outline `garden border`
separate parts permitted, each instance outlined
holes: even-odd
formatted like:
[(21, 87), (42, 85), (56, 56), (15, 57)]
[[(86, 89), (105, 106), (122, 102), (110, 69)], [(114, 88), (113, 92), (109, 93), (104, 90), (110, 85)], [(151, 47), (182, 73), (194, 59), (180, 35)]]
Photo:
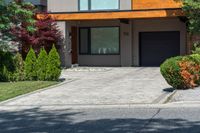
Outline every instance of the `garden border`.
[(0, 102), (0, 106), (6, 105), (5, 104), (13, 101), (27, 96), (37, 93), (42, 92), (46, 90), (52, 89), (56, 87), (58, 87), (62, 85), (70, 83), (75, 81), (79, 79), (69, 79), (67, 80), (63, 81), (65, 82), (58, 83), (58, 84), (43, 88), (42, 90), (42, 88), (38, 90), (36, 90), (32, 92), (25, 94), (23, 94), (13, 98)]

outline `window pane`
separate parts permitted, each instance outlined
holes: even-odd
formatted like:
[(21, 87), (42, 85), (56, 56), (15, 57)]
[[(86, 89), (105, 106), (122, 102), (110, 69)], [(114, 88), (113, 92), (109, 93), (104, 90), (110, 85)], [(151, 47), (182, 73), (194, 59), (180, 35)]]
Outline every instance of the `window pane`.
[(91, 28), (91, 53), (94, 54), (118, 54), (119, 52), (119, 28), (117, 27), (112, 27), (108, 28)]
[(80, 10), (88, 10), (89, 8), (88, 7), (89, 5), (88, 0), (80, 0), (80, 1), (79, 5), (80, 3), (79, 7), (80, 5)]
[(119, 2), (118, 4), (119, 0), (91, 0), (91, 10), (105, 10), (114, 9), (118, 9), (119, 7)]
[(89, 30), (87, 29), (81, 29), (80, 32), (80, 53), (83, 54), (88, 54), (88, 34)]

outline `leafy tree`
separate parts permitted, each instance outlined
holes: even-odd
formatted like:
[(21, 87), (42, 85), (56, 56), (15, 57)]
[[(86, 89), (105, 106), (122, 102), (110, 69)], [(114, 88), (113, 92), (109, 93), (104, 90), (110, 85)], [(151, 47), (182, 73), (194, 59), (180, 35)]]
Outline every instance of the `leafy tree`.
[[(6, 5), (5, 0), (0, 0), (0, 39), (0, 48), (4, 49), (10, 47), (9, 44), (12, 45), (12, 43), (7, 43), (15, 39), (15, 37), (11, 32), (10, 33), (11, 29), (16, 30), (18, 30), (22, 28), (25, 28), (28, 32), (33, 33), (35, 30), (35, 19), (33, 18), (34, 14), (34, 6), (30, 3), (26, 2), (22, 2), (19, 0), (15, 0), (7, 4)], [(7, 47), (4, 46), (7, 45)]]
[(189, 30), (191, 34), (199, 34), (200, 32), (200, 0), (183, 0), (184, 6), (183, 5), (183, 10), (184, 10), (188, 19), (188, 30)]
[(37, 60), (36, 55), (33, 49), (34, 48), (31, 48), (27, 55), (26, 60), (25, 58), (25, 63), (24, 68), (27, 81), (28, 80), (36, 80), (37, 78), (37, 66), (36, 68)]
[(54, 81), (58, 80), (61, 73), (61, 68), (60, 64), (61, 66), (60, 57), (57, 51), (57, 50), (54, 45), (53, 46), (48, 56), (47, 65), (47, 74), (46, 76), (47, 80), (51, 80), (53, 81), (56, 80)]
[(42, 80), (42, 81), (46, 80), (47, 67), (47, 63), (46, 63), (48, 59), (48, 57), (47, 53), (43, 47), (40, 51), (37, 61), (37, 76), (38, 80)]
[(26, 54), (30, 47), (30, 46), (37, 52), (35, 53), (39, 53), (39, 51), (43, 46), (49, 53), (49, 51), (53, 44), (56, 44), (61, 38), (61, 33), (58, 28), (57, 24), (51, 17), (46, 14), (44, 14), (44, 18), (42, 19), (37, 20), (35, 24), (37, 30), (33, 33), (28, 32), (26, 29), (27, 28), (21, 28), (17, 30), (12, 30), (12, 32), (16, 37), (19, 41), (20, 40), (23, 46), (23, 50), (24, 54)]

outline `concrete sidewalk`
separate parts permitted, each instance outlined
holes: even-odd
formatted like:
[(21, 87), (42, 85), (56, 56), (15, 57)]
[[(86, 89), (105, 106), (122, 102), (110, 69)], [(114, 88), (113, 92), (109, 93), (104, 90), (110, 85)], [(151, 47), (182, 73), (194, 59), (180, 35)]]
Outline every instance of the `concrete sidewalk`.
[(38, 106), (69, 105), (107, 105), (142, 104), (146, 104), (159, 103), (165, 98), (173, 92), (169, 92), (170, 87), (165, 81), (161, 75), (158, 68), (97, 68), (86, 68), (78, 68), (63, 70), (62, 77), (67, 79), (71, 79), (72, 82), (67, 83), (48, 90), (40, 91), (36, 93), (23, 97), (18, 98), (9, 102), (3, 104), (6, 105), (17, 105), (22, 106), (26, 105), (33, 106)]
[(200, 87), (197, 87), (197, 88), (185, 90), (177, 90), (175, 94), (170, 101), (172, 103), (181, 103), (179, 104), (184, 103), (189, 103), (187, 104), (192, 103), (200, 103)]

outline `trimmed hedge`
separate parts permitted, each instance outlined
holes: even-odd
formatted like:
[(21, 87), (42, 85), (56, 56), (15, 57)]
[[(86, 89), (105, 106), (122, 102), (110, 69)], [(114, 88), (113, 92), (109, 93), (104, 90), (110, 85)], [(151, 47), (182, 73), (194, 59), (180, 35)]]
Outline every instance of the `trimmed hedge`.
[(47, 63), (47, 72), (46, 79), (48, 80), (55, 81), (53, 80), (58, 80), (59, 77), (61, 73), (61, 69), (60, 65), (61, 67), (60, 57), (57, 51), (57, 50), (54, 45), (53, 46), (50, 52), (49, 53)]
[(26, 77), (26, 80), (37, 80), (37, 67), (36, 69), (37, 60), (35, 52), (33, 49), (34, 48), (31, 48), (26, 57), (25, 62), (24, 69)]
[(15, 56), (9, 52), (6, 52), (0, 51), (0, 81), (7, 81), (9, 80), (11, 76), (10, 74), (15, 71), (15, 67), (13, 57)]
[(4, 52), (0, 51), (0, 61), (1, 59), (0, 66), (0, 81), (6, 82), (9, 81), (21, 81), (26, 80), (30, 81), (35, 80), (46, 81), (44, 80), (52, 81), (56, 81), (59, 79), (61, 72), (61, 66), (60, 57), (55, 47), (54, 45), (48, 56), (44, 48), (41, 49), (37, 59), (35, 52), (32, 48), (31, 48), (26, 57), (25, 61), (23, 61), (22, 57), (19, 53), (14, 56), (14, 55), (8, 52)]
[(37, 61), (37, 67), (36, 65), (37, 71), (37, 78), (38, 80), (42, 80), (42, 81), (46, 80), (47, 72), (47, 65), (48, 57), (47, 53), (43, 47), (40, 51)]
[(161, 65), (160, 69), (161, 73), (169, 85), (176, 89), (184, 89), (193, 88), (200, 85), (200, 55), (196, 54), (192, 55), (186, 56), (181, 56), (175, 57), (168, 59)]

